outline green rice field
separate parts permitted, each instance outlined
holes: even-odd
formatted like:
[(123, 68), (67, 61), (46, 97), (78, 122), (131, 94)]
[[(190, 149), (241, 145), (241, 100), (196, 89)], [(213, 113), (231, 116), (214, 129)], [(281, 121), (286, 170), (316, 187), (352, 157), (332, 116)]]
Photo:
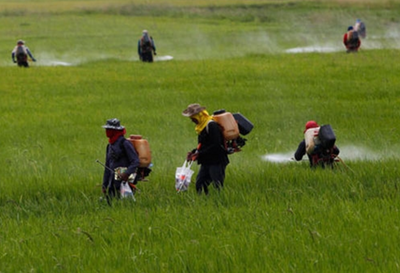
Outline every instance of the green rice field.
[[(399, 187), (400, 69), (398, 63), (400, 56), (400, 0), (274, 1), (270, 0), (198, 1), (178, 0), (130, 1), (66, 0), (0, 1), (0, 76), (1, 108), (0, 173), (0, 273), (19, 272), (343, 272), (396, 272), (400, 270), (400, 198)], [(194, 182), (199, 166), (193, 165), (194, 175), (188, 191), (176, 193), (174, 171), (184, 163), (187, 152), (197, 146), (197, 136), (192, 122), (181, 114), (188, 104), (196, 102), (206, 106), (209, 113), (222, 108), (233, 113), (240, 112), (255, 125), (242, 151), (229, 156), (224, 189), (220, 193), (211, 187), (209, 196), (196, 194)], [(152, 171), (147, 182), (139, 182), (136, 200), (114, 200), (111, 207), (101, 199), (103, 167), (95, 161), (104, 162), (107, 139), (102, 125), (110, 118), (119, 118), (129, 134), (140, 134), (149, 141), (152, 153)], [(290, 160), (303, 136), (304, 126), (308, 119), (333, 126), (341, 160), (334, 169), (310, 169), (307, 159), (297, 162)], [(359, 17), (367, 24), (367, 34), (357, 54), (347, 54), (342, 43), (343, 34)], [(147, 29), (155, 41), (158, 53), (153, 64), (138, 61), (137, 42), (143, 29)], [(23, 39), (37, 60), (27, 68), (19, 68), (11, 61), (11, 52), (18, 39)]]

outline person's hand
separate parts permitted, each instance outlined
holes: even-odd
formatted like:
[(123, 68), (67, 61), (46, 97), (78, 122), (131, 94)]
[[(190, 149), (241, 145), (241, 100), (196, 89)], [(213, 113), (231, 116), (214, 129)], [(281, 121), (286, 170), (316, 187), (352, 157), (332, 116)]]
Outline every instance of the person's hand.
[(104, 187), (102, 187), (102, 193), (105, 194), (106, 194), (106, 188)]
[(195, 151), (188, 152), (186, 159), (188, 161), (196, 161), (198, 156), (198, 152), (194, 150)]
[(15, 60), (13, 60), (13, 63), (17, 63), (17, 61)]
[(119, 174), (119, 178), (123, 181), (126, 181), (124, 182), (128, 181), (129, 176), (128, 173), (124, 172), (126, 173), (123, 173)]
[(193, 152), (192, 154), (192, 152), (188, 152), (187, 155), (186, 159), (187, 161), (191, 161), (192, 159)]
[(31, 59), (33, 60), (31, 61), (36, 62), (36, 59), (34, 58)]
[(156, 51), (155, 53), (154, 51), (154, 55), (157, 55)]

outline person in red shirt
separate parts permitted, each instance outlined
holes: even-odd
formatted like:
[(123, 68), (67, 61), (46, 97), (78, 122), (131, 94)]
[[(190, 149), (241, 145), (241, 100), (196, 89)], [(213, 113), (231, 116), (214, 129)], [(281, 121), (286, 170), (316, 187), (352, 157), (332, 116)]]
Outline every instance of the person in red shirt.
[(348, 53), (353, 52), (357, 52), (361, 45), (361, 40), (360, 40), (358, 32), (355, 30), (354, 30), (353, 26), (349, 26), (347, 32), (344, 34), (343, 39), (343, 44), (345, 45), (347, 54)]

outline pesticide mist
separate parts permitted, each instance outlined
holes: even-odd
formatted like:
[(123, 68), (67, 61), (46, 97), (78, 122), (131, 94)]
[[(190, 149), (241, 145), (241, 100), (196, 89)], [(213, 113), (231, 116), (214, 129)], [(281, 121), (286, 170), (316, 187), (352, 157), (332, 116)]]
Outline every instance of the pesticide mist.
[[(339, 157), (345, 161), (373, 161), (386, 160), (395, 158), (399, 158), (398, 153), (393, 150), (389, 151), (382, 151), (378, 153), (368, 148), (359, 146), (349, 145), (340, 146), (340, 152)], [(279, 153), (271, 154), (267, 154), (262, 156), (262, 160), (274, 163), (282, 163), (295, 162), (294, 155), (295, 150), (291, 152)], [(307, 156), (304, 156), (302, 160), (308, 160)]]

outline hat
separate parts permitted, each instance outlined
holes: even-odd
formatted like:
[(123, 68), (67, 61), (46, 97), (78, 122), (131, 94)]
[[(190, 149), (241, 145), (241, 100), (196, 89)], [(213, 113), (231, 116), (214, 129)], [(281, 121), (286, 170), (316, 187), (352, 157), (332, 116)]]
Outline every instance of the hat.
[(22, 40), (18, 40), (17, 44), (23, 44), (26, 43)]
[(143, 34), (147, 34), (149, 32), (147, 30), (143, 30)]
[(193, 104), (190, 104), (182, 113), (183, 116), (189, 117), (199, 113), (207, 108), (205, 107), (200, 106), (200, 104), (196, 103)]
[(120, 121), (116, 118), (112, 118), (114, 119), (108, 119), (106, 123), (106, 125), (101, 126), (106, 129), (118, 130), (122, 130), (126, 127), (120, 125)]
[(349, 30), (347, 31), (353, 30), (353, 26), (349, 26), (347, 30)]
[(316, 121), (310, 120), (312, 121), (308, 121), (305, 126), (305, 129), (303, 133), (305, 133), (308, 129), (320, 127), (319, 126)]

